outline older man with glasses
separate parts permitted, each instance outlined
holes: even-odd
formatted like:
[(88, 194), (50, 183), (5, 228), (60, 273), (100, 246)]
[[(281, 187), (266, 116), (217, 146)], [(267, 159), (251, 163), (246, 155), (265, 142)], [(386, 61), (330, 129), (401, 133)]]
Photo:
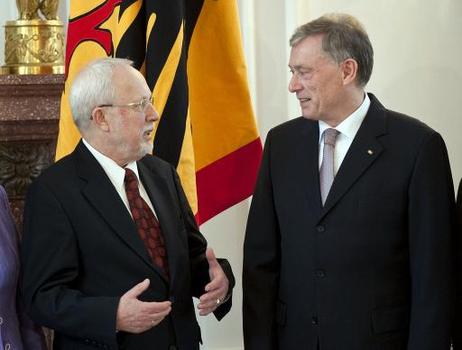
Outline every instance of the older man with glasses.
[(151, 102), (151, 92), (140, 72), (133, 68), (129, 60), (106, 58), (89, 63), (75, 78), (70, 93), (70, 102), (74, 120), (83, 138), (73, 152), (49, 168), (31, 185), (26, 201), (22, 258), (24, 269), (23, 279), (24, 301), (31, 316), (36, 322), (55, 330), (54, 349), (86, 349), (97, 347), (112, 349), (199, 349), (201, 334), (195, 315), (192, 296), (199, 297), (199, 315), (213, 313), (220, 320), (231, 308), (230, 294), (235, 281), (227, 260), (217, 260), (199, 231), (175, 170), (171, 165), (151, 155), (153, 124), (159, 117)]

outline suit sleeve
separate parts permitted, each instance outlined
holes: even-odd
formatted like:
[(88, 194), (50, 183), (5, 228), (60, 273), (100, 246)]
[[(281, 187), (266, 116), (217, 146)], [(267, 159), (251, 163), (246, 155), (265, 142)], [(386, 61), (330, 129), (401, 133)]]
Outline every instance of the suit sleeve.
[(454, 350), (462, 350), (462, 179), (459, 184), (457, 198), (457, 223), (455, 251), (456, 263), (456, 320), (453, 334)]
[(449, 348), (451, 325), (453, 310), (453, 289), (454, 285), (452, 249), (454, 228), (454, 196), (453, 185), (447, 152), (444, 142), (439, 134), (433, 132), (423, 143), (417, 156), (413, 172), (411, 176), (409, 190), (408, 222), (411, 286), (411, 308), (408, 350), (436, 350)]
[(271, 131), (267, 137), (260, 170), (250, 209), (247, 225), (244, 244), (243, 281), (243, 312), (244, 344), (246, 350), (277, 350), (276, 325), (275, 321), (276, 315), (276, 304), (280, 264), (280, 238), (279, 227), (274, 202), (271, 173), (271, 140), (272, 136)]
[(22, 277), (22, 285), (23, 299), (26, 310), (34, 321), (41, 325), (54, 329), (61, 333), (74, 337), (80, 335), (84, 343), (109, 345), (117, 349), (115, 328), (116, 316), (119, 298), (113, 297), (97, 297), (86, 295), (72, 287), (79, 278), (79, 253), (78, 244), (71, 223), (59, 201), (50, 189), (39, 180), (31, 185), (26, 200), (24, 216), (24, 232), (21, 255), (23, 272)]
[[(191, 292), (193, 296), (200, 297), (204, 292), (205, 285), (210, 282), (209, 267), (205, 253), (207, 248), (207, 244), (206, 240), (199, 230), (194, 215), (181, 185), (179, 177), (172, 166), (173, 175), (179, 199), (183, 219), (188, 235), (189, 254), (191, 269)], [(230, 311), (232, 304), (232, 290), (235, 284), (235, 280), (231, 266), (227, 260), (216, 258), (222, 268), (229, 282), (229, 286), (228, 293), (229, 297), (226, 302), (222, 303), (214, 312), (215, 317), (220, 320)]]

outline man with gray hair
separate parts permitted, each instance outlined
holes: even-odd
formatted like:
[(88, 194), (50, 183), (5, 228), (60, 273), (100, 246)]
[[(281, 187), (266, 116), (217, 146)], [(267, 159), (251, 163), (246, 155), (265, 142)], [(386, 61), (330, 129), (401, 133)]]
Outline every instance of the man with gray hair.
[(123, 59), (107, 58), (94, 61), (82, 69), (73, 81), (70, 93), (70, 102), (74, 120), (83, 137), (73, 152), (46, 170), (30, 187), (25, 203), (23, 247), (22, 251), (24, 300), (31, 317), (39, 324), (54, 329), (54, 349), (89, 349), (96, 348), (137, 350), (150, 349), (174, 350), (179, 349), (198, 350), (201, 337), (191, 296), (200, 298), (198, 306), (200, 316), (213, 312), (220, 320), (231, 308), (230, 294), (235, 281), (227, 260), (217, 260), (199, 231), (175, 170), (171, 165), (151, 155), (153, 124), (159, 118), (152, 104), (151, 92), (140, 72), (131, 66), (131, 62)]
[(454, 192), (446, 147), (440, 135), (417, 119), (386, 109), (373, 94), (365, 94), (365, 87), (371, 75), (373, 64), (373, 50), (367, 34), (361, 24), (350, 15), (332, 14), (323, 16), (297, 28), (290, 41), (291, 48), (289, 68), (292, 73), (289, 88), (299, 101), (303, 116), (273, 128), (268, 134), (262, 163), (249, 215), (244, 246), (243, 299), (244, 344), (246, 350), (373, 350), (449, 350), (454, 290), (452, 242), (453, 226)]

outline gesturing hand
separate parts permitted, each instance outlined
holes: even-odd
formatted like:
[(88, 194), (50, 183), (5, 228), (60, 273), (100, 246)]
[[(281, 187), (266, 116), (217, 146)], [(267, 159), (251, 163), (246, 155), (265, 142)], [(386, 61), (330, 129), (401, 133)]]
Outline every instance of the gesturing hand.
[(145, 279), (145, 280), (136, 285), (125, 293), (120, 299), (117, 312), (117, 317), (116, 326), (117, 330), (133, 333), (141, 333), (159, 324), (171, 311), (171, 301), (157, 302), (146, 302), (140, 301), (137, 297), (147, 289), (150, 283), (149, 279)]
[(208, 261), (209, 267), (209, 273), (211, 281), (205, 286), (205, 293), (200, 297), (200, 301), (197, 306), (199, 310), (199, 314), (203, 316), (207, 315), (214, 311), (223, 301), (227, 295), (229, 286), (229, 282), (226, 276), (216, 258), (212, 249), (207, 247), (206, 256)]

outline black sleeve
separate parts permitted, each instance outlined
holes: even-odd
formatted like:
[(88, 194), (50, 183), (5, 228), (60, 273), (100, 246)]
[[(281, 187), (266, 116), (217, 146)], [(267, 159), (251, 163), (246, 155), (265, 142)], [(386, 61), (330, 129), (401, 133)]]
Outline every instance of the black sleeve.
[(455, 246), (456, 266), (456, 311), (456, 319), (455, 326), (453, 334), (453, 342), (454, 350), (462, 350), (462, 179), (459, 184), (457, 196), (457, 203), (456, 207), (457, 219), (456, 242)]
[(89, 339), (117, 347), (115, 328), (116, 316), (119, 301), (118, 297), (103, 297), (86, 295), (72, 286), (79, 277), (79, 253), (78, 244), (70, 221), (58, 198), (42, 181), (36, 181), (30, 187), (26, 198), (24, 216), (24, 231), (21, 249), (22, 274), (21, 283), (24, 304), (26, 311), (36, 323), (56, 330), (61, 333), (71, 336), (78, 334), (84, 339)]
[(453, 184), (446, 147), (440, 135), (435, 132), (425, 139), (420, 148), (411, 177), (408, 196), (409, 200), (408, 211), (408, 231), (411, 283), (411, 308), (408, 350), (431, 349), (444, 349), (449, 347), (451, 329), (454, 310), (454, 262), (452, 252), (454, 241), (454, 211), (455, 205)]
[(276, 349), (276, 322), (275, 318), (280, 264), (280, 240), (279, 225), (274, 205), (271, 174), (271, 131), (266, 141), (260, 170), (249, 213), (244, 244), (243, 279), (243, 310), (244, 344), (246, 350), (271, 350)]
[[(188, 234), (189, 256), (190, 260), (192, 284), (191, 289), (193, 296), (200, 297), (205, 291), (206, 284), (210, 282), (209, 271), (209, 266), (205, 254), (207, 247), (207, 241), (199, 230), (194, 215), (181, 185), (179, 177), (173, 167), (172, 168), (175, 184), (179, 199), (182, 212), (182, 217)], [(217, 259), (229, 281), (229, 287), (228, 292), (229, 298), (215, 310), (214, 315), (219, 321), (230, 311), (232, 304), (232, 290), (235, 284), (235, 279), (229, 262), (225, 259)]]

